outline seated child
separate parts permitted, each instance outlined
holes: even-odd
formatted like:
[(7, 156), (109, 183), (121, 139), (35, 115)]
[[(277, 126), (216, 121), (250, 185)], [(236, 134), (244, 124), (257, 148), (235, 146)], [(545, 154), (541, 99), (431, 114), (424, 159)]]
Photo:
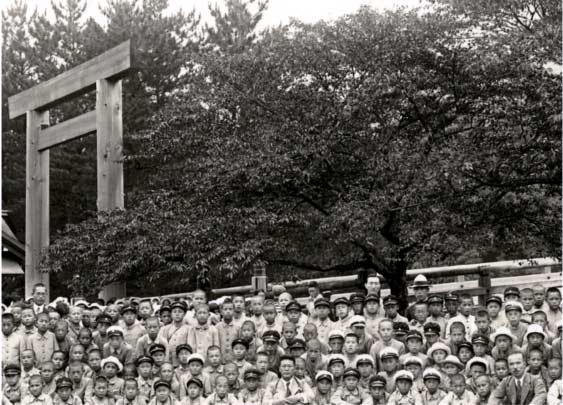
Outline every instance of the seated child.
[(40, 375), (34, 375), (29, 378), (29, 384), (28, 389), (29, 393), (23, 397), (21, 401), (21, 405), (28, 405), (40, 403), (44, 405), (53, 405), (52, 398), (48, 395), (43, 393), (43, 383), (42, 379)]
[(3, 369), (4, 378), (2, 388), (2, 403), (9, 405), (13, 404), (15, 405), (20, 403), (22, 398), (27, 395), (27, 387), (22, 384), (20, 378), (21, 370), (18, 364), (6, 364)]
[(29, 386), (29, 380), (31, 376), (35, 375), (39, 375), (40, 373), (39, 369), (35, 367), (35, 358), (33, 350), (26, 349), (21, 352), (21, 380), (24, 385)]
[(344, 344), (344, 334), (339, 330), (331, 330), (328, 337), (329, 351), (330, 354), (342, 354), (342, 352)]
[(425, 388), (420, 394), (422, 398), (424, 405), (438, 405), (442, 399), (444, 399), (447, 394), (445, 391), (440, 388), (442, 377), (440, 371), (434, 368), (430, 367), (425, 369), (423, 373), (423, 380)]
[(562, 402), (563, 396), (563, 392), (562, 383), (561, 379), (557, 379), (559, 380), (554, 381), (552, 385), (549, 387), (547, 395), (547, 405), (560, 405)]
[(181, 378), (184, 374), (185, 375), (189, 374), (189, 369), (188, 360), (193, 352), (192, 348), (187, 344), (181, 344), (176, 347), (176, 362), (177, 366), (174, 371), (175, 377), (179, 382)]
[(371, 378), (374, 374), (374, 362), (372, 357), (368, 354), (360, 354), (357, 359), (355, 364), (355, 368), (359, 371), (360, 375), (359, 387), (367, 392), (370, 389), (369, 382)]
[(68, 376), (73, 384), (73, 394), (80, 398), (84, 403), (91, 395), (90, 389), (93, 384), (92, 380), (84, 376), (84, 364), (80, 362), (72, 362), (68, 368)]
[(544, 360), (542, 351), (538, 349), (530, 349), (526, 358), (528, 366), (527, 367), (527, 372), (531, 375), (536, 375), (541, 377), (547, 387), (551, 384), (551, 379), (549, 376), (548, 369), (544, 365)]
[(403, 363), (404, 369), (408, 371), (412, 374), (413, 378), (412, 389), (417, 392), (421, 393), (425, 391), (425, 387), (422, 375), (423, 365), (422, 361), (420, 358), (413, 356), (409, 356), (403, 359)]
[(82, 405), (81, 399), (72, 393), (73, 386), (72, 382), (69, 378), (65, 377), (61, 377), (56, 384), (56, 390), (53, 396), (53, 405)]
[(266, 388), (269, 384), (278, 380), (278, 375), (272, 371), (268, 369), (268, 355), (262, 352), (258, 352), (256, 356), (256, 368), (260, 375), (260, 388)]
[(343, 353), (349, 365), (350, 364), (354, 364), (358, 355), (358, 345), (359, 341), (358, 336), (354, 333), (350, 332), (345, 335)]
[(460, 374), (456, 374), (450, 377), (450, 382), (451, 390), (446, 396), (440, 403), (439, 405), (454, 405), (462, 403), (465, 404), (478, 404), (478, 397), (466, 388), (465, 377)]
[(468, 342), (463, 342), (458, 345), (458, 349), (457, 356), (464, 366), (465, 366), (470, 359), (474, 356), (474, 350), (472, 344)]
[(494, 346), (491, 352), (492, 357), (496, 360), (502, 358), (507, 359), (510, 354), (522, 352), (520, 348), (514, 344), (515, 339), (509, 329), (505, 327), (500, 327), (492, 336), (492, 341), (494, 342)]
[(373, 405), (386, 405), (389, 399), (389, 395), (385, 389), (386, 385), (386, 381), (384, 377), (379, 375), (375, 375), (370, 378), (369, 389), (370, 387), (369, 393), (370, 392)]
[(491, 384), (493, 389), (497, 387), (503, 379), (509, 375), (509, 372), (507, 359), (499, 359), (495, 361), (494, 370), (494, 374), (492, 378)]
[[(166, 362), (161, 365), (159, 377), (157, 381), (166, 382), (169, 386), (169, 395), (176, 400), (180, 399), (181, 395), (181, 385), (179, 381), (177, 381), (174, 374), (173, 366), (170, 362)], [(155, 389), (156, 381), (152, 388)]]
[(411, 356), (419, 358), (423, 364), (423, 368), (427, 367), (428, 361), (428, 357), (421, 352), (423, 347), (423, 340), (422, 333), (417, 330), (410, 330), (407, 335), (406, 340), (407, 352), (399, 357), (399, 362), (404, 362), (404, 359)]
[(319, 405), (331, 405), (331, 398), (333, 391), (332, 389), (333, 385), (333, 378), (332, 374), (326, 371), (318, 371), (315, 378), (316, 385), (314, 389), (314, 396), (313, 403)]
[(215, 385), (215, 380), (217, 376), (223, 374), (224, 370), (223, 371), (222, 357), (221, 350), (219, 346), (209, 346), (207, 353), (207, 366), (204, 367), (203, 372), (209, 376), (212, 390), (214, 389)]
[(190, 378), (186, 383), (186, 390), (187, 394), (182, 401), (182, 405), (203, 405), (206, 399), (202, 396), (203, 388), (203, 383), (197, 378)]
[(333, 378), (333, 384), (335, 389), (343, 384), (343, 374), (346, 367), (346, 362), (345, 357), (341, 354), (330, 354), (328, 360), (327, 365), (328, 371), (332, 374)]
[(107, 394), (109, 398), (116, 400), (123, 395), (124, 384), (124, 380), (116, 375), (124, 369), (121, 363), (115, 356), (110, 356), (105, 358), (101, 361), (101, 365), (103, 373), (107, 380), (107, 388), (108, 386)]
[(238, 367), (235, 363), (232, 362), (225, 364), (224, 369), (225, 377), (227, 378), (228, 386), (228, 390), (229, 394), (238, 395), (238, 394), (242, 388), (242, 384), (240, 380), (240, 373)]
[(344, 381), (342, 386), (338, 387), (332, 396), (331, 401), (332, 404), (336, 405), (353, 403), (354, 404), (363, 404), (371, 399), (370, 395), (358, 386), (360, 375), (359, 371), (353, 368), (348, 368), (344, 371), (343, 378)]
[(246, 359), (249, 362), (254, 362), (256, 357), (256, 353), (259, 347), (261, 347), (263, 344), (262, 340), (256, 337), (256, 327), (252, 321), (248, 320), (243, 322), (240, 332), (240, 338), (247, 342)]
[(488, 369), (494, 372), (494, 365), (495, 361), (493, 357), (488, 354), (489, 349), (490, 339), (486, 335), (478, 334), (478, 333), (473, 335), (471, 341), (475, 357), (480, 357), (486, 360), (488, 364)]
[[(149, 401), (148, 405), (176, 405), (178, 402), (176, 396), (172, 392), (171, 386), (169, 382), (160, 379), (155, 382), (154, 387), (155, 394), (153, 398)], [(169, 362), (164, 364), (170, 364), (170, 368), (172, 366)]]
[(54, 379), (54, 365), (50, 360), (41, 364), (40, 369), (40, 375), (42, 379), (43, 385), (43, 393), (48, 395), (51, 397), (53, 396), (56, 390), (56, 382)]
[[(457, 357), (453, 355), (448, 355), (444, 360), (442, 366), (442, 370), (444, 371), (445, 375), (442, 382), (442, 386), (446, 391), (450, 391), (451, 387), (451, 377), (462, 372), (464, 370), (464, 366), (461, 362)], [(465, 385), (465, 379), (464, 382)]]
[(412, 389), (413, 379), (413, 375), (409, 371), (401, 370), (396, 373), (395, 380), (396, 387), (395, 391), (391, 394), (387, 403), (389, 405), (401, 405), (407, 403), (422, 404), (422, 399), (420, 395), (416, 390)]
[(93, 379), (98, 376), (102, 374), (101, 364), (102, 356), (100, 349), (93, 349), (88, 352), (87, 357), (87, 364), (90, 370), (85, 373), (86, 377)]
[(466, 364), (465, 374), (470, 376), (466, 381), (466, 385), (473, 393), (477, 394), (477, 389), (475, 381), (480, 375), (489, 375), (488, 362), (483, 358), (478, 357), (474, 357)]
[(300, 357), (296, 357), (295, 360), (295, 373), (294, 375), (298, 382), (308, 384), (309, 386), (313, 386), (312, 381), (312, 380), (309, 376), (306, 369), (306, 364), (304, 359)]
[(246, 359), (249, 346), (248, 342), (245, 339), (239, 338), (233, 340), (231, 345), (232, 347), (232, 355), (233, 359), (232, 362), (236, 364), (238, 368), (240, 375), (244, 375), (246, 370), (252, 368), (252, 364), (249, 363)]
[(57, 380), (62, 377), (66, 377), (67, 375), (65, 369), (66, 371), (66, 354), (63, 352), (59, 350), (54, 352), (51, 358), (52, 363), (53, 362), (55, 374), (54, 375), (54, 379)]
[(536, 349), (542, 351), (542, 355), (547, 365), (547, 360), (552, 357), (552, 347), (545, 342), (546, 335), (541, 326), (536, 324), (530, 324), (524, 337), (524, 344), (522, 348), (522, 351), (527, 358), (531, 349)]
[(399, 369), (399, 356), (397, 350), (391, 347), (386, 347), (381, 350), (380, 355), (381, 362), (382, 366), (382, 370), (377, 374), (384, 377), (387, 382), (386, 391), (391, 395), (395, 390), (395, 376)]
[(476, 389), (476, 393), (481, 404), (487, 404), (492, 391), (491, 378), (487, 375), (481, 375), (474, 379), (474, 384)]
[(245, 387), (239, 393), (238, 398), (246, 405), (262, 404), (263, 399), (265, 394), (265, 389), (261, 388), (259, 383), (260, 375), (256, 369), (252, 368), (246, 370), (244, 374), (244, 379)]
[(239, 401), (235, 394), (229, 393), (229, 383), (226, 376), (219, 375), (215, 382), (216, 386), (214, 392), (206, 399), (205, 404), (210, 405), (223, 403), (231, 405), (242, 405), (241, 401)]
[(116, 405), (146, 405), (150, 397), (146, 397), (140, 394), (138, 385), (136, 379), (132, 378), (126, 378), (124, 385), (124, 396), (120, 398), (116, 401)]
[(152, 397), (153, 393), (153, 387), (154, 379), (152, 373), (152, 367), (154, 362), (152, 358), (148, 356), (141, 356), (136, 360), (136, 364), (138, 377), (136, 378), (138, 390), (140, 395), (148, 399)]

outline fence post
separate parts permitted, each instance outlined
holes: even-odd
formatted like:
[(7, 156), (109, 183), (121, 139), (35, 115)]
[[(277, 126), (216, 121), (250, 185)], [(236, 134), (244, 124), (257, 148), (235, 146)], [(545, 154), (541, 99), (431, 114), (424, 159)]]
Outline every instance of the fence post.
[(478, 304), (481, 306), (485, 306), (486, 302), (486, 299), (490, 292), (491, 284), (491, 280), (489, 271), (486, 269), (480, 269), (479, 272), (479, 284), (478, 284), (480, 288), (484, 288), (485, 290), (483, 294), (479, 294), (478, 299)]

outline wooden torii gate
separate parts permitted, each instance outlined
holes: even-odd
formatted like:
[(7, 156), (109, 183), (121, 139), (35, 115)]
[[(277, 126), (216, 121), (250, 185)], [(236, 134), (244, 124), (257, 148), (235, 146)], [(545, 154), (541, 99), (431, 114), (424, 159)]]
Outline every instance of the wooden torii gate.
[[(26, 221), (25, 244), (25, 296), (31, 296), (33, 285), (42, 281), (46, 286), (49, 295), (49, 274), (38, 270), (41, 249), (49, 246), (49, 149), (80, 137), (93, 133), (97, 133), (97, 211), (106, 211), (124, 207), (123, 174), (122, 78), (132, 67), (132, 52), (129, 40), (102, 54), (45, 82), (9, 98), (9, 118), (13, 119), (26, 113)], [(49, 108), (96, 89), (96, 109), (53, 126), (49, 126)], [(124, 295), (124, 285), (118, 284), (106, 288), (102, 294), (106, 299), (111, 295)]]

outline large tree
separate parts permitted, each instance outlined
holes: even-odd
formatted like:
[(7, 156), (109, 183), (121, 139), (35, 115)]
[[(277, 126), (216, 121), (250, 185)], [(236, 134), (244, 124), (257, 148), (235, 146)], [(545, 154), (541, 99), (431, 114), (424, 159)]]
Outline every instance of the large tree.
[(136, 134), (144, 143), (143, 152), (130, 158), (148, 168), (144, 190), (131, 190), (128, 211), (119, 211), (72, 226), (52, 246), (42, 265), (48, 270), (78, 273), (81, 278), (72, 287), (79, 290), (98, 288), (112, 281), (134, 278), (152, 282), (173, 279), (175, 284), (189, 280), (202, 269), (211, 269), (212, 280), (239, 279), (257, 266), (315, 272), (373, 270), (384, 276), (393, 291), (406, 303), (406, 270), (408, 266), (453, 263), (469, 250), (481, 252), (494, 248), (513, 258), (560, 254), (561, 143), (560, 130), (561, 79), (545, 70), (546, 54), (534, 53), (518, 37), (503, 36), (503, 41), (476, 33), (471, 22), (448, 9), (426, 14), (401, 10), (380, 14), (366, 7), (358, 12), (333, 22), (310, 25), (297, 23), (270, 32), (243, 52), (219, 55), (212, 52), (202, 56), (189, 87), (154, 116), (152, 129)]

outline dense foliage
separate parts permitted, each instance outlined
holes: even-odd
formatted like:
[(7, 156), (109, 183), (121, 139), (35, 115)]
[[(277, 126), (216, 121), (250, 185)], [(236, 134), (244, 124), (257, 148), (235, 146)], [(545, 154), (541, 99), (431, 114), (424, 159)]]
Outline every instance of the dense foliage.
[[(227, 13), (215, 12), (220, 24), (203, 32), (200, 49), (187, 57), (165, 94), (165, 101), (157, 99), (149, 119), (125, 135), (130, 143), (126, 172), (127, 210), (70, 224), (54, 239), (42, 266), (47, 270), (75, 275), (71, 287), (81, 293), (117, 280), (187, 287), (202, 270), (209, 268), (212, 284), (235, 279), (237, 284), (256, 267), (267, 267), (271, 276), (304, 270), (316, 272), (372, 270), (383, 275), (395, 293), (404, 299), (406, 267), (454, 263), (471, 255), (482, 257), (492, 250), (506, 258), (559, 255), (561, 244), (561, 77), (546, 67), (561, 59), (561, 24), (551, 18), (534, 17), (532, 30), (501, 22), (493, 28), (484, 21), (491, 15), (475, 15), (455, 2), (437, 2), (431, 12), (399, 11), (379, 13), (367, 7), (335, 21), (306, 24), (297, 22), (256, 34), (256, 21), (240, 1), (231, 1)], [(561, 3), (546, 1), (547, 17), (561, 13)], [(247, 21), (247, 28), (226, 29), (228, 20)], [(127, 181), (131, 169), (138, 180), (131, 185)], [(155, 86), (142, 82), (145, 92)]]

